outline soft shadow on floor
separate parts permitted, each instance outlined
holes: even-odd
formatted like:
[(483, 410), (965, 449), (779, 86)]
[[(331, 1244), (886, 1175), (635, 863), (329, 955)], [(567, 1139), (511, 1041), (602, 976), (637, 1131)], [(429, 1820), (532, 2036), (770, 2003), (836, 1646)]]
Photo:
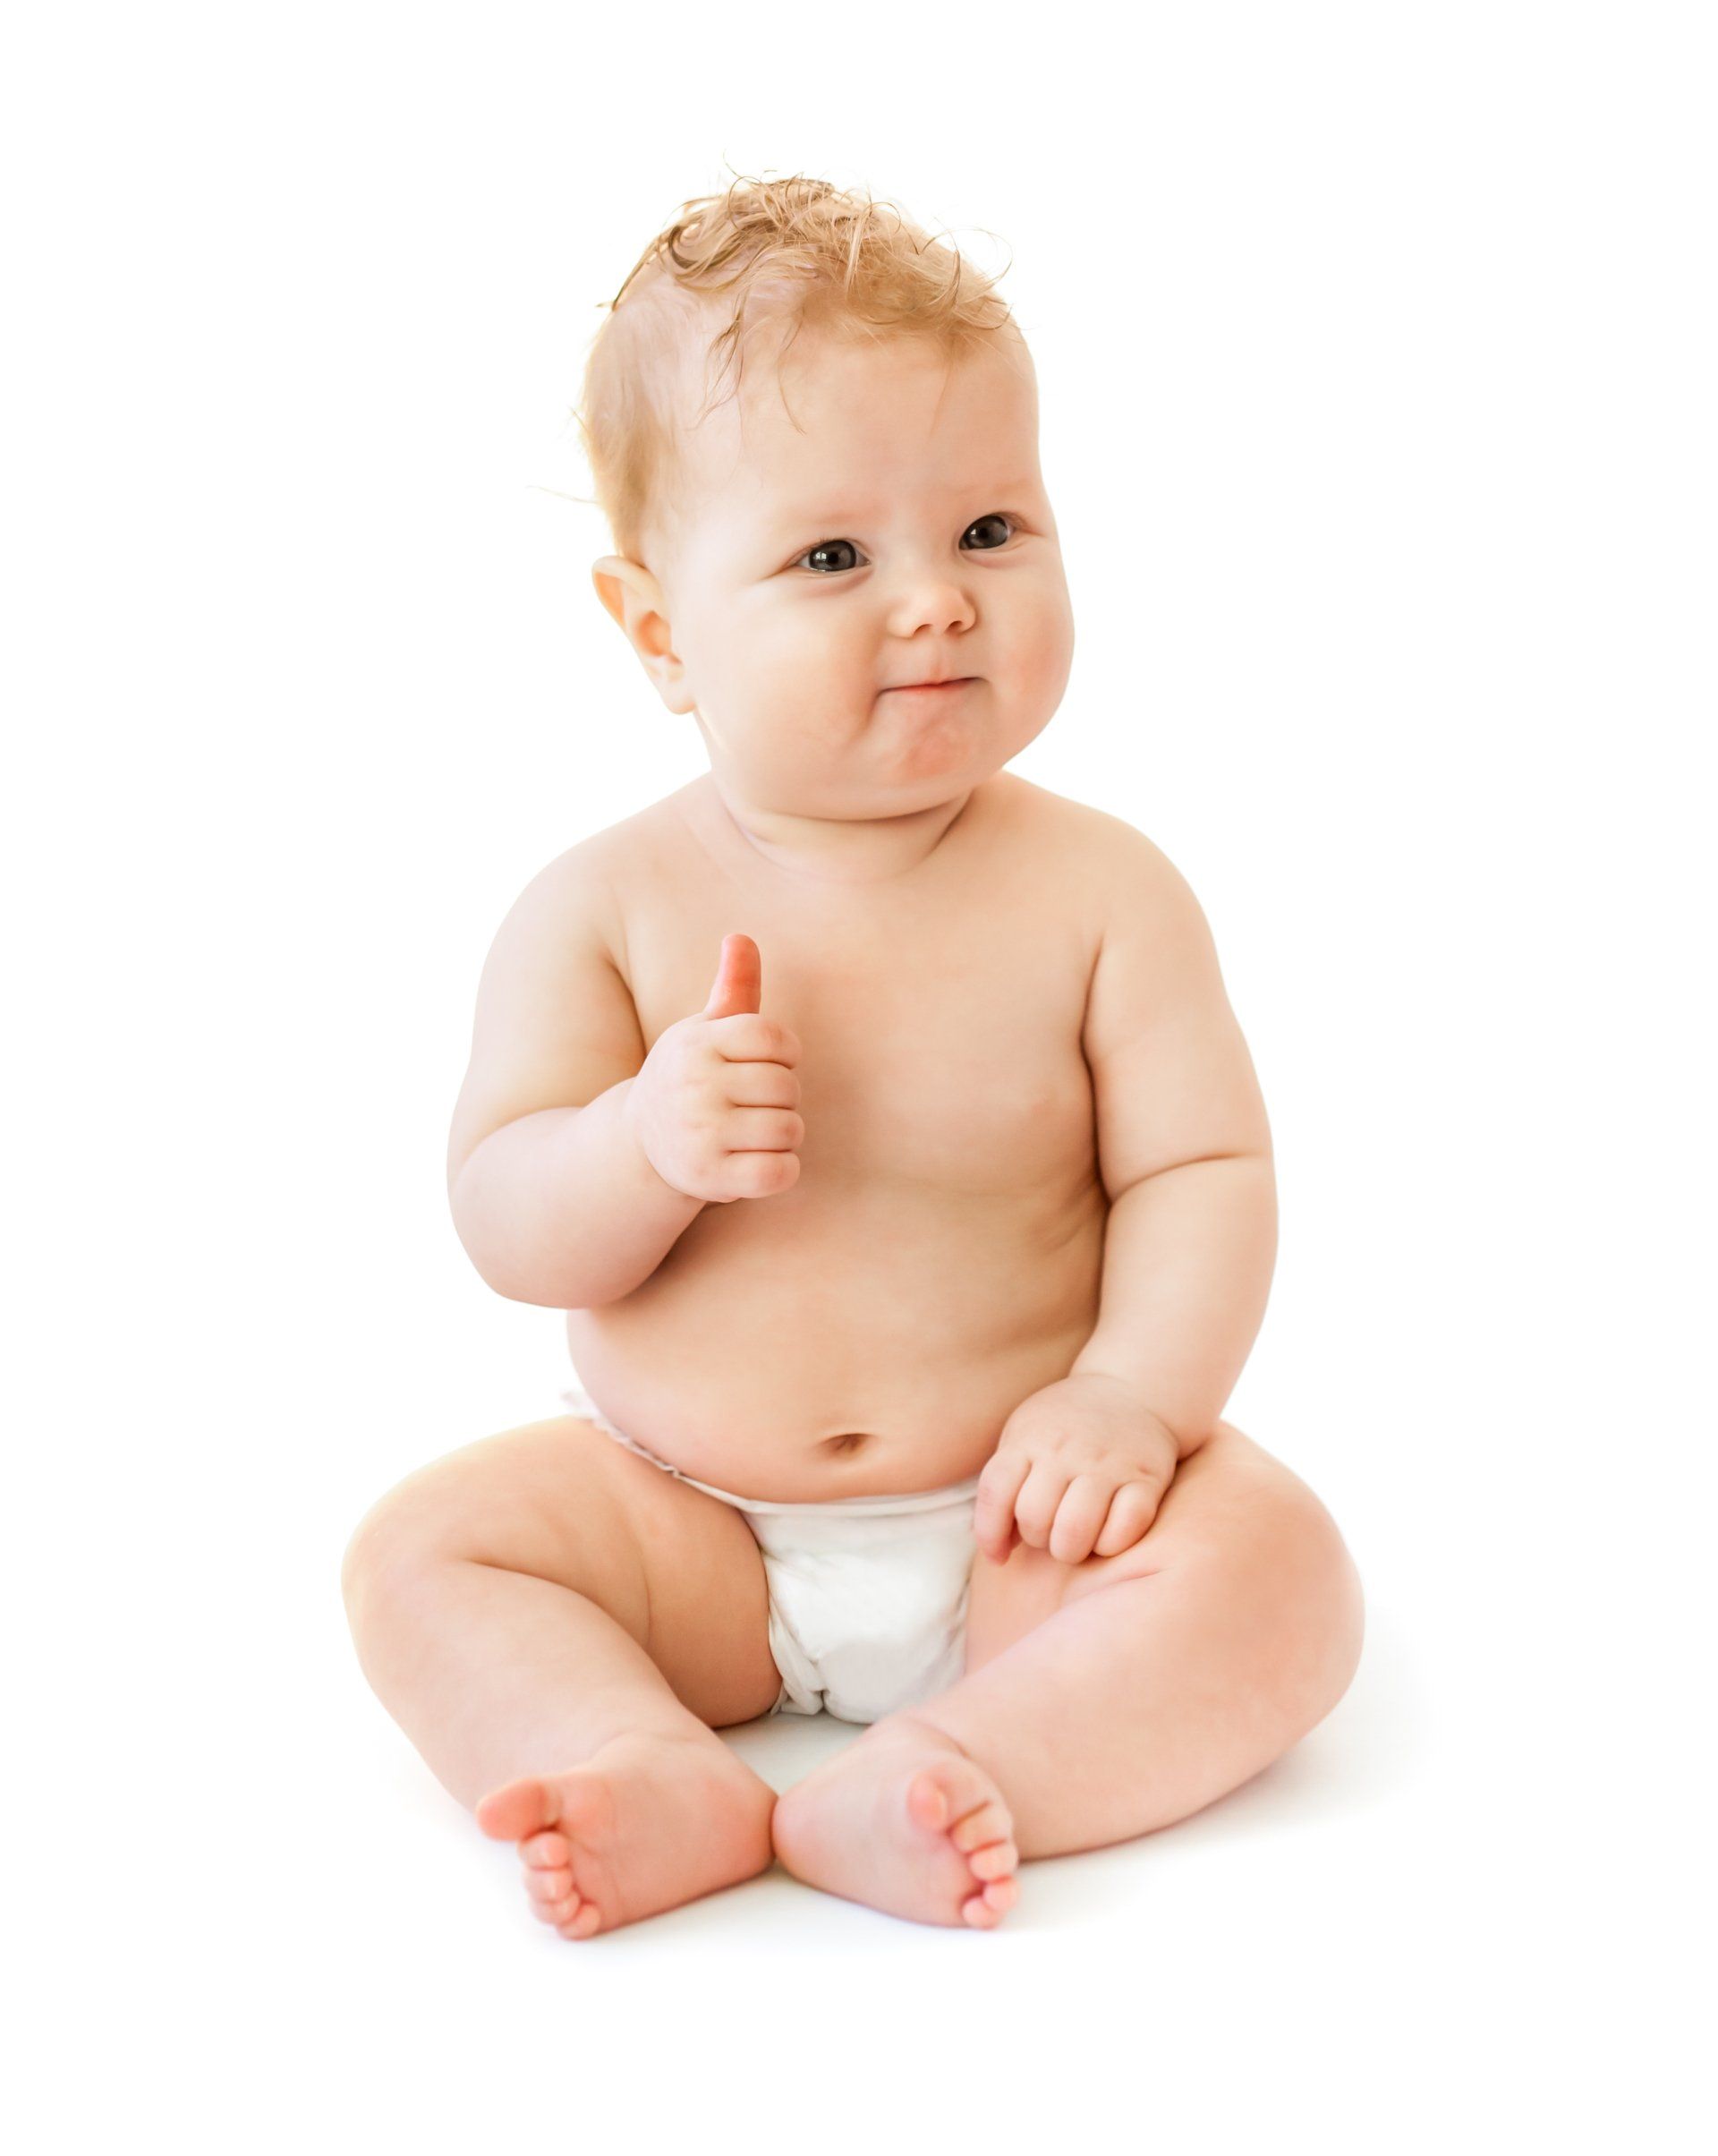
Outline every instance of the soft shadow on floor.
[[(1033, 1862), (1025, 1869), (1033, 1888), (1007, 1919), (1008, 1934), (1077, 1930), (1109, 1921), (1137, 1896), (1140, 1870), (1163, 1859), (1201, 1854), (1220, 1843), (1295, 1836), (1390, 1802), (1413, 1771), (1426, 1719), (1422, 1685), (1409, 1642), (1374, 1611), (1363, 1666), (1349, 1692), (1330, 1717), (1283, 1759), (1194, 1817), (1148, 1836), (1093, 1851)], [(670, 1930), (676, 1938), (719, 1939), (736, 1922), (765, 1933), (817, 1931), (847, 1905), (812, 1894), (778, 1864), (756, 1879), (613, 1935), (617, 1939)], [(443, 1838), (512, 1891), (516, 1862), (510, 1848), (483, 1842), (469, 1816), (438, 1786), (397, 1732), (372, 1727), (368, 1716), (362, 1725), (403, 1817), (439, 1845)], [(782, 1715), (724, 1729), (721, 1739), (779, 1794), (860, 1738), (862, 1727), (829, 1717)], [(899, 1936), (916, 1935), (919, 1928), (901, 1924)]]
[[(1173, 1847), (1179, 1853), (1236, 1836), (1290, 1833), (1382, 1803), (1403, 1784), (1418, 1750), (1423, 1719), (1419, 1682), (1406, 1641), (1374, 1612), (1362, 1667), (1348, 1692), (1331, 1715), (1281, 1760), (1197, 1814), (1152, 1835), (1102, 1849), (1034, 1862), (1029, 1869), (1036, 1890), (1008, 1914), (1008, 1930), (1078, 1927), (1097, 1920), (1115, 1908), (1118, 1871), (1135, 1868), (1149, 1852)], [(721, 1738), (779, 1794), (857, 1740), (862, 1728), (827, 1717), (782, 1715), (722, 1730)]]

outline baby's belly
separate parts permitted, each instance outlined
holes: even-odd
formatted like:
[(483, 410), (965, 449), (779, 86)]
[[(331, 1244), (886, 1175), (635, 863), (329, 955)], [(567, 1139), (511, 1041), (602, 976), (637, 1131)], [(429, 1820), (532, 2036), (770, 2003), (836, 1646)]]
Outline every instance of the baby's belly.
[(778, 1198), (705, 1208), (647, 1283), (617, 1304), (567, 1313), (568, 1342), (583, 1385), (612, 1423), (689, 1476), (741, 1496), (795, 1502), (936, 1488), (973, 1475), (992, 1454), (1006, 1419), (1028, 1393), (1065, 1376), (1096, 1324), (1106, 1204), (1094, 1178), (1049, 1206), (1041, 1196), (944, 1202), (897, 1190), (802, 1199), (801, 1186)]

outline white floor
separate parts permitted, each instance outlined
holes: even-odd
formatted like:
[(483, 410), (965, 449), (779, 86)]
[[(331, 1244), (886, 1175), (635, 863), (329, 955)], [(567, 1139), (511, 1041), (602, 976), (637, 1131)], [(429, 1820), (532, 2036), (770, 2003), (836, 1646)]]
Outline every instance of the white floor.
[[(1677, 1858), (1646, 1818), (1624, 1827), (1625, 1778), (1578, 1752), (1546, 1774), (1546, 1733), (1524, 1700), (1510, 1743), (1507, 1655), (1488, 1686), (1459, 1632), (1432, 1653), (1402, 1612), (1374, 1606), (1364, 1671), (1339, 1711), (1283, 1762), (1200, 1817), (1137, 1843), (1025, 1867), (1021, 1903), (992, 1934), (923, 1928), (812, 1892), (779, 1871), (584, 1945), (562, 1943), (526, 1913), (511, 1848), (486, 1842), (423, 1768), (361, 1682), (327, 1582), (303, 1579), (303, 1603), (245, 1638), (209, 1627), (205, 1663), (167, 1686), (156, 1758), (183, 1764), (131, 1787), (117, 1748), (112, 1788), (61, 1792), (35, 1834), (38, 1896), (55, 1905), (55, 2037), (47, 2047), (64, 2147), (133, 2147), (140, 2119), (171, 2121), (178, 2146), (200, 2149), (703, 2148), (715, 2137), (763, 2151), (1092, 2145), (1181, 2152), (1300, 2145), (1338, 2151), (1703, 2146), (1690, 2118), (1695, 2002), (1664, 1980)], [(842, 1724), (785, 1717), (727, 1733), (734, 1746), (779, 1789), (858, 1733)]]

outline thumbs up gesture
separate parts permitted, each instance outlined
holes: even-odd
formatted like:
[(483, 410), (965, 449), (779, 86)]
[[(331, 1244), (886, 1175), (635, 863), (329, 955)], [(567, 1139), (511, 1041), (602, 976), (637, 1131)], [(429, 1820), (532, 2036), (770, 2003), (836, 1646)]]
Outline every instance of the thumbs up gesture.
[(797, 1112), (801, 1087), (794, 1069), (802, 1050), (792, 1030), (761, 1015), (761, 954), (753, 939), (737, 932), (724, 937), (714, 984), (704, 1010), (668, 1026), (652, 1046), (626, 1097), (625, 1117), (654, 1169), (670, 1186), (688, 1196), (717, 1203), (781, 1194), (797, 1182), (804, 1124)]

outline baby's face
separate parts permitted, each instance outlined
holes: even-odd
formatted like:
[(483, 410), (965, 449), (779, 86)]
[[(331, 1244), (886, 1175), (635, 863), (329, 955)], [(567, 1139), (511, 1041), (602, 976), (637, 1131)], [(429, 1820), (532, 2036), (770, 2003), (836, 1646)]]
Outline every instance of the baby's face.
[[(685, 439), (680, 531), (657, 567), (627, 580), (624, 622), (669, 709), (696, 714), (718, 783), (730, 801), (804, 817), (883, 818), (933, 808), (991, 777), (1038, 735), (1058, 707), (1070, 670), (1075, 631), (1057, 534), (1039, 468), (1035, 384), (1022, 340), (955, 359), (915, 344), (847, 346), (804, 329), (790, 353), (780, 393), (773, 368), (750, 360), (742, 388)], [(964, 676), (963, 685), (904, 695), (901, 685)], [(622, 595), (598, 586), (613, 611)]]

